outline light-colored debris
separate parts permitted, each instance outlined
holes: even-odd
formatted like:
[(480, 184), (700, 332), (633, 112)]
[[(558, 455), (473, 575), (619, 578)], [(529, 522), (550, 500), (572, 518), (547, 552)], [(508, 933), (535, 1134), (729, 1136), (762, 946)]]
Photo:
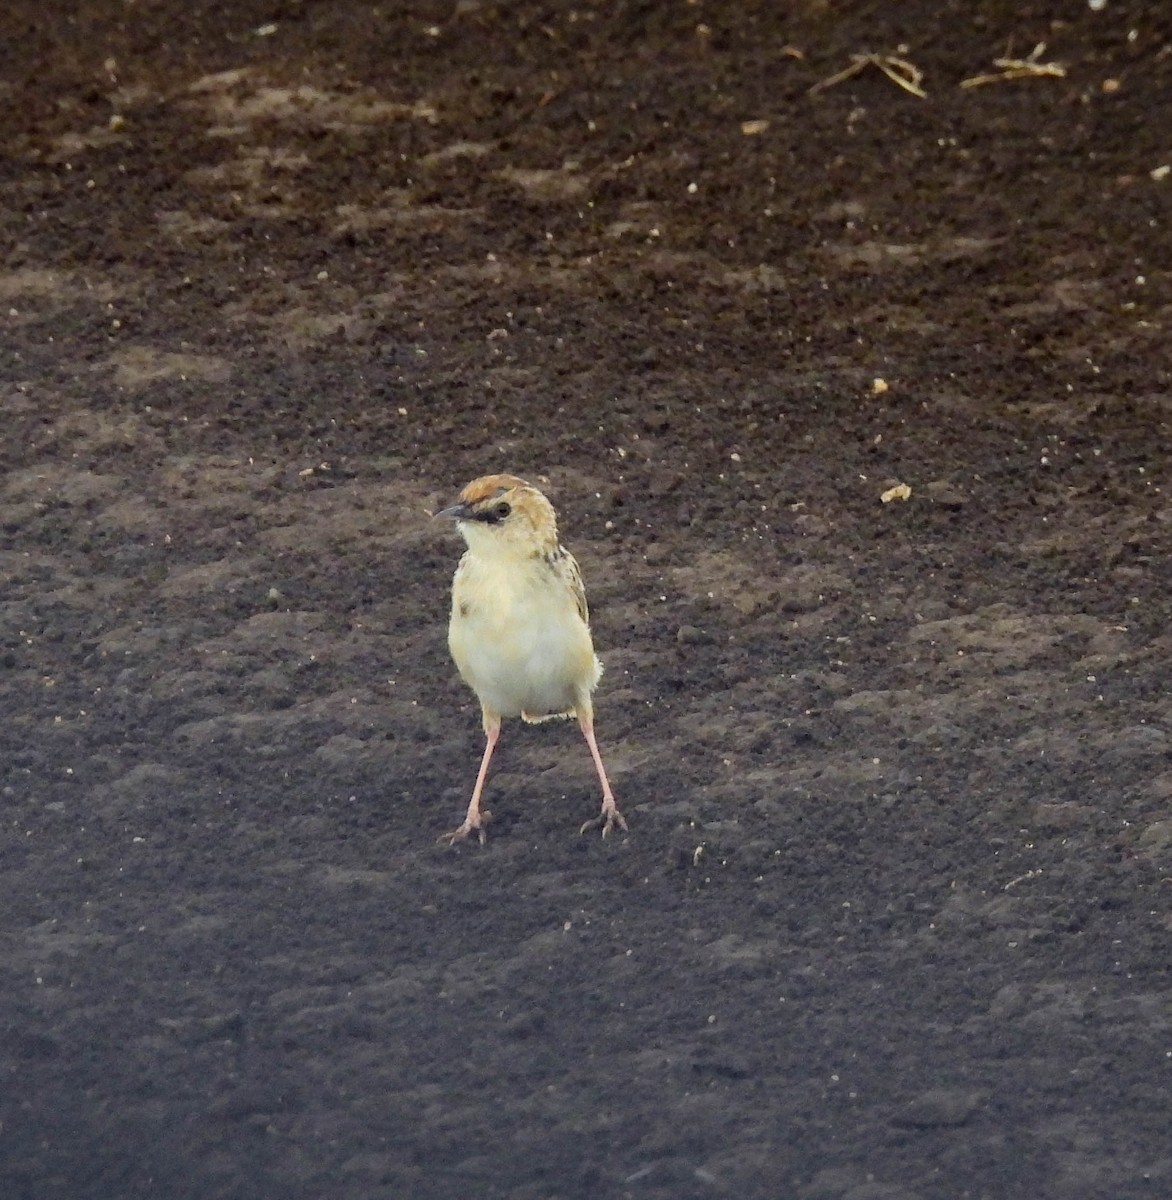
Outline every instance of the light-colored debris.
[(1041, 56), (1045, 53), (1046, 43), (1039, 42), (1025, 59), (1019, 58), (1003, 57), (994, 59), (993, 65), (999, 69), (995, 72), (978, 75), (962, 80), (959, 86), (963, 88), (971, 88), (1023, 78), (1054, 77), (1061, 78), (1066, 76), (1066, 67), (1063, 63), (1041, 61)]
[(808, 90), (808, 94), (813, 94), (841, 83), (863, 71), (867, 66), (874, 66), (898, 86), (919, 98), (926, 98), (927, 94), (921, 86), (924, 76), (923, 72), (907, 59), (897, 55), (863, 54), (852, 54), (850, 65), (834, 75), (815, 84)]

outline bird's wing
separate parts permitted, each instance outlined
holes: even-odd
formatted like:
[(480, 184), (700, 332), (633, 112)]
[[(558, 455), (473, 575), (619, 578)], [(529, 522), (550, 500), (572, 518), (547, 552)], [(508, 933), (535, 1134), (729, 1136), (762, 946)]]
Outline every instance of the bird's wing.
[(459, 593), (466, 585), (471, 568), (471, 553), (466, 551), (461, 557), (453, 577), (452, 590), (453, 606), (459, 599)]
[(578, 612), (584, 623), (589, 624), (589, 614), (586, 596), (579, 566), (572, 554), (562, 548), (562, 564), (565, 581), (574, 599)]

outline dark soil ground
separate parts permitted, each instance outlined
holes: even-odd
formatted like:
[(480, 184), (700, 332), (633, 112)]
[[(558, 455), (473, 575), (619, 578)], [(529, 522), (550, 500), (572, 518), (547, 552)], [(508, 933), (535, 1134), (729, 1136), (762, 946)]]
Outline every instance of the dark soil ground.
[[(1172, 16), (1160, 3), (874, 3), (245, 0), (235, 3), (7, 2), (0, 20), (0, 438), (0, 784), (0, 1192), (6, 1200), (729, 1197), (823, 1200), (1121, 1200), (1172, 1195), (1172, 731), (1170, 575)], [(434, 844), (462, 815), (482, 746), (477, 710), (445, 651), (446, 605), (459, 543), (427, 516), (476, 474), (507, 469), (546, 487), (586, 576), (604, 675), (597, 729), (631, 833), (605, 841), (576, 834), (599, 797), (577, 728), (508, 724), (488, 791), (495, 817), (488, 846)], [(860, 53), (899, 54), (924, 72), (920, 99), (871, 66), (811, 95)], [(1066, 74), (960, 87), (1039, 43)]]

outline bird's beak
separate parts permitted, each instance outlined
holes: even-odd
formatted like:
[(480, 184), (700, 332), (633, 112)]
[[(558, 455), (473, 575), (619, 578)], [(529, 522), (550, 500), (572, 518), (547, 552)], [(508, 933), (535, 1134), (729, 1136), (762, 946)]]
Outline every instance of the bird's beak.
[(445, 518), (455, 520), (464, 520), (471, 519), (471, 507), (464, 501), (434, 513), (433, 519)]

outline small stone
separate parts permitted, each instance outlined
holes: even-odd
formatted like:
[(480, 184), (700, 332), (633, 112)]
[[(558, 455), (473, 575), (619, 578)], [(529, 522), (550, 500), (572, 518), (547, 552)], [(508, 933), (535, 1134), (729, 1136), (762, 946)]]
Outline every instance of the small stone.
[(540, 1011), (525, 1011), (514, 1016), (506, 1021), (504, 1028), (505, 1037), (516, 1040), (525, 1040), (541, 1032), (545, 1026), (545, 1017)]
[(1138, 845), (1145, 850), (1156, 852), (1164, 851), (1172, 847), (1172, 819), (1163, 819), (1151, 823), (1143, 830), (1138, 839)]
[(680, 626), (677, 630), (676, 637), (677, 643), (681, 645), (695, 645), (708, 644), (713, 640), (710, 634), (696, 626), (686, 624)]
[(1052, 832), (1063, 831), (1086, 826), (1094, 816), (1094, 810), (1088, 806), (1071, 801), (1059, 802), (1043, 802), (1034, 803), (1031, 812), (1031, 823), (1035, 829)]
[(924, 492), (932, 503), (947, 509), (958, 509), (964, 506), (968, 501), (968, 497), (953, 485), (943, 480), (937, 480), (927, 483), (924, 487)]
[(910, 1102), (900, 1114), (893, 1118), (893, 1123), (902, 1127), (919, 1128), (957, 1127), (964, 1124), (980, 1106), (981, 1098), (979, 1093), (965, 1090), (941, 1088), (928, 1090)]
[(998, 990), (989, 1006), (988, 1015), (992, 1020), (1002, 1022), (1011, 1020), (1022, 1014), (1028, 1006), (1028, 999), (1022, 986), (1016, 983), (1009, 983)]

